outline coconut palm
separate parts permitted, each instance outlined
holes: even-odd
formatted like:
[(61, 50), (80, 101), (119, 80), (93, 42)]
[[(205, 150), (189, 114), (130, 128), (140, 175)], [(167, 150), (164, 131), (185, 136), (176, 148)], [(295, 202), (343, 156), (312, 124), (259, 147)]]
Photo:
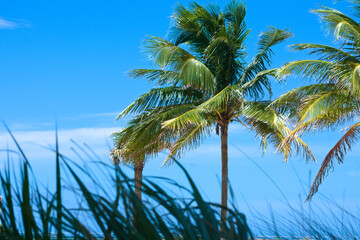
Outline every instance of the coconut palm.
[[(345, 123), (350, 123), (344, 134), (326, 156), (314, 181), (307, 199), (308, 200), (317, 192), (320, 185), (329, 171), (333, 168), (335, 162), (342, 163), (346, 153), (355, 142), (360, 131), (359, 113), (360, 109), (360, 53), (359, 49), (360, 45), (360, 23), (335, 9), (325, 7), (312, 11), (320, 16), (321, 21), (329, 31), (334, 33), (335, 38), (340, 44), (335, 47), (318, 44), (307, 43), (291, 45), (292, 49), (296, 51), (305, 50), (310, 50), (310, 54), (318, 55), (318, 59), (312, 60), (303, 60), (286, 63), (278, 72), (280, 77), (286, 77), (291, 74), (310, 79), (314, 79), (316, 83), (292, 90), (274, 101), (274, 106), (283, 113), (288, 112), (297, 122), (294, 130), (286, 138), (280, 146), (280, 148), (286, 146), (291, 143), (295, 136), (299, 136), (303, 133), (316, 130), (331, 129), (341, 126)], [(353, 1), (356, 17), (360, 17), (360, 1)]]
[(130, 120), (128, 124), (125, 128), (118, 132), (113, 133), (113, 137), (115, 141), (115, 147), (111, 150), (110, 155), (112, 158), (114, 164), (132, 165), (134, 169), (135, 189), (135, 193), (141, 201), (142, 177), (142, 173), (146, 160), (156, 156), (160, 152), (164, 150), (170, 146), (171, 142), (173, 142), (180, 136), (186, 133), (186, 131), (191, 131), (192, 127), (178, 131), (173, 131), (170, 129), (163, 128), (161, 123), (178, 115), (173, 114), (180, 114), (187, 110), (186, 106), (181, 106), (181, 108), (167, 106), (169, 107), (159, 107), (143, 111), (139, 114)]
[[(169, 34), (170, 40), (149, 36), (144, 42), (145, 51), (159, 69), (135, 69), (129, 74), (133, 77), (143, 77), (155, 82), (159, 87), (153, 89), (148, 93), (141, 96), (119, 115), (121, 117), (159, 107), (173, 107), (175, 113), (173, 118), (164, 122), (163, 127), (174, 132), (184, 131), (171, 146), (169, 155), (165, 163), (174, 155), (179, 155), (199, 145), (214, 129), (221, 137), (222, 182), (221, 203), (224, 207), (221, 212), (222, 221), (226, 219), (226, 215), (228, 184), (228, 127), (231, 122), (238, 122), (246, 126), (260, 137), (262, 145), (266, 147), (268, 141), (277, 146), (290, 131), (285, 124), (285, 119), (273, 109), (269, 107), (269, 101), (260, 101), (267, 93), (271, 94), (269, 75), (274, 74), (276, 70), (267, 70), (270, 63), (270, 59), (273, 54), (272, 47), (291, 36), (290, 32), (271, 27), (261, 34), (258, 44), (258, 52), (249, 64), (246, 60), (245, 42), (249, 33), (244, 20), (246, 10), (245, 5), (236, 1), (231, 1), (222, 11), (217, 5), (210, 5), (203, 7), (195, 3), (190, 4), (188, 9), (179, 4), (173, 16), (173, 24)], [(303, 146), (307, 157), (312, 158), (307, 146), (298, 138), (296, 142), (297, 147)], [(289, 155), (291, 147), (281, 149), (286, 159)]]
[[(158, 136), (153, 134), (154, 128), (149, 128), (148, 122), (150, 113), (148, 112), (143, 112), (137, 116), (132, 119), (124, 129), (118, 132), (113, 133), (113, 137), (115, 141), (115, 147), (112, 149), (110, 154), (112, 158), (114, 164), (133, 165), (134, 170), (135, 190), (135, 194), (141, 201), (142, 197), (142, 193), (142, 174), (146, 159), (157, 153), (159, 151), (163, 150), (166, 144), (166, 143), (159, 144), (159, 141), (154, 141), (154, 139), (148, 136)], [(154, 123), (156, 119), (154, 115), (150, 120)], [(143, 131), (146, 129), (148, 131)], [(161, 124), (160, 127), (161, 130)]]

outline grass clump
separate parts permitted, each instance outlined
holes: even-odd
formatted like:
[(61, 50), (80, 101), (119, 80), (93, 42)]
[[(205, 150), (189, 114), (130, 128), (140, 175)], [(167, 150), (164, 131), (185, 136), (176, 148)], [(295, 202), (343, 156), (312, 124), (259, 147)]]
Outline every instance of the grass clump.
[[(229, 215), (226, 224), (220, 222), (220, 216), (221, 206), (207, 201), (203, 198), (196, 185), (188, 173), (180, 164), (175, 161), (184, 174), (190, 187), (184, 187), (169, 179), (144, 178), (142, 192), (145, 201), (140, 201), (134, 192), (135, 180), (128, 177), (120, 167), (97, 161), (96, 165), (96, 175), (87, 167), (82, 167), (59, 153), (57, 141), (55, 150), (56, 172), (55, 176), (56, 186), (54, 190), (40, 188), (31, 168), (30, 164), (15, 138), (11, 135), (17, 146), (21, 157), (21, 164), (19, 174), (15, 174), (16, 170), (10, 163), (10, 151), (8, 151), (8, 163), (0, 174), (1, 194), (3, 198), (1, 205), (1, 226), (0, 239), (63, 239), (67, 238), (78, 239), (175, 239), (247, 239), (252, 238), (251, 232), (246, 222), (246, 217), (234, 208), (227, 209)], [(167, 190), (164, 184), (170, 184), (170, 189), (177, 189), (190, 197), (179, 197)], [(99, 181), (99, 175), (106, 176), (103, 181)], [(72, 199), (68, 205), (64, 199)], [(74, 204), (76, 201), (82, 204)]]

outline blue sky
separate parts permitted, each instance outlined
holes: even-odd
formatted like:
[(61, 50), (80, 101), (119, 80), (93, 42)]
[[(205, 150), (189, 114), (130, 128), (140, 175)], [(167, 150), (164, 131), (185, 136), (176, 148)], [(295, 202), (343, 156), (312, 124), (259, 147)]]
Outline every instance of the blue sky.
[[(76, 158), (71, 149), (75, 146), (69, 139), (73, 139), (80, 144), (86, 143), (107, 162), (109, 135), (123, 127), (126, 121), (115, 121), (117, 114), (140, 95), (153, 87), (142, 80), (134, 80), (127, 77), (126, 72), (134, 68), (151, 67), (141, 52), (141, 43), (146, 35), (165, 37), (169, 28), (170, 18), (177, 1), (78, 1), (9, 1), (2, 5), (0, 13), (0, 117), (5, 120), (16, 136), (31, 160), (35, 171), (40, 179), (51, 184), (54, 164), (51, 154), (37, 145), (53, 146), (55, 118), (58, 122), (61, 152)], [(274, 155), (274, 149), (270, 148), (264, 157), (258, 146), (259, 141), (251, 133), (236, 124), (230, 130), (229, 176), (241, 209), (246, 212), (241, 194), (257, 208), (266, 208), (266, 200), (277, 204), (283, 200), (280, 193), (269, 179), (250, 161), (231, 145), (234, 144), (247, 154), (269, 174), (291, 201), (298, 202), (299, 194), (304, 198), (303, 187), (296, 175), (305, 183), (309, 183), (309, 171), (312, 179), (319, 168), (322, 159), (341, 134), (338, 130), (304, 137), (320, 162), (307, 164), (299, 157), (291, 157), (291, 163), (284, 163), (279, 155)], [(329, 0), (279, 1), (248, 0), (246, 22), (252, 31), (248, 43), (249, 57), (253, 56), (258, 35), (270, 25), (282, 29), (289, 28), (295, 36), (275, 49), (276, 55), (273, 60), (273, 67), (277, 67), (289, 61), (303, 59), (307, 55), (290, 52), (287, 46), (294, 43), (306, 42), (335, 44), (332, 38), (324, 32), (316, 16), (308, 11), (320, 5), (324, 5), (336, 8), (346, 13), (350, 13), (347, 2), (342, 1), (335, 3)], [(220, 138), (214, 135), (206, 141), (196, 150), (185, 155), (182, 161), (210, 200), (217, 202), (220, 198)], [(339, 201), (345, 196), (350, 207), (360, 200), (359, 182), (360, 176), (359, 152), (357, 146), (347, 155), (345, 164), (336, 167), (321, 187), (321, 192)], [(176, 167), (159, 168), (165, 156), (160, 154), (159, 158), (149, 161), (144, 174), (172, 177), (180, 182), (185, 180)], [(274, 97), (307, 83), (299, 79), (289, 78), (286, 84), (273, 84)], [(0, 126), (0, 148), (4, 149), (11, 142), (2, 126)], [(321, 201), (321, 197), (317, 195), (313, 201)], [(209, 1), (197, 1), (203, 5)], [(178, 1), (184, 5), (189, 1)]]

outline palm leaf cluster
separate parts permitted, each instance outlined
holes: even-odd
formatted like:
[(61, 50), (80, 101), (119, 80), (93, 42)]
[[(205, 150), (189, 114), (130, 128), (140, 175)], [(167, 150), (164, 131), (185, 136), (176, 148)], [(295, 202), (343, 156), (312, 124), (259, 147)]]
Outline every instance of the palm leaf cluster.
[[(312, 186), (308, 199), (310, 199), (318, 190), (318, 188), (327, 174), (333, 167), (335, 162), (342, 163), (346, 152), (351, 149), (351, 147), (358, 138), (360, 129), (359, 115), (360, 107), (360, 53), (359, 49), (360, 45), (360, 23), (335, 9), (325, 7), (312, 11), (318, 15), (328, 31), (333, 33), (335, 38), (339, 44), (337, 47), (308, 43), (291, 45), (291, 48), (295, 51), (309, 50), (311, 55), (316, 55), (319, 59), (311, 60), (303, 60), (291, 62), (283, 66), (278, 73), (280, 77), (286, 77), (291, 74), (315, 80), (314, 84), (294, 89), (278, 98), (273, 104), (282, 113), (288, 112), (296, 121), (295, 129), (291, 132), (281, 144), (280, 148), (286, 146), (291, 143), (294, 137), (310, 131), (329, 129), (334, 129), (346, 123), (350, 125), (345, 129), (345, 133), (326, 156)], [(360, 5), (360, 1), (353, 1), (356, 18), (360, 17), (359, 9)]]

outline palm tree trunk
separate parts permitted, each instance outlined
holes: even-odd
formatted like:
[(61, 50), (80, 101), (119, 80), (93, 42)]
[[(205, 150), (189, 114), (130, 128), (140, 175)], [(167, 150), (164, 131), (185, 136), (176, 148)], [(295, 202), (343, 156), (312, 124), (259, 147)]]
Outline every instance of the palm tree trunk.
[(140, 162), (135, 164), (134, 168), (135, 176), (135, 194), (140, 200), (141, 202), (142, 196), (142, 174), (144, 166), (144, 163), (140, 161)]
[[(142, 161), (137, 161), (139, 162), (135, 163), (134, 167), (135, 191), (135, 195), (137, 196), (141, 204), (142, 198), (142, 174), (144, 166), (144, 162)], [(134, 215), (133, 221), (133, 225), (134, 229), (138, 229), (136, 228), (138, 227)], [(136, 209), (135, 210), (136, 212)]]
[(225, 208), (221, 208), (221, 224), (225, 223), (227, 215), (227, 209), (226, 211), (227, 206), (228, 192), (228, 123), (221, 125), (221, 152), (222, 170), (221, 191), (221, 205)]

